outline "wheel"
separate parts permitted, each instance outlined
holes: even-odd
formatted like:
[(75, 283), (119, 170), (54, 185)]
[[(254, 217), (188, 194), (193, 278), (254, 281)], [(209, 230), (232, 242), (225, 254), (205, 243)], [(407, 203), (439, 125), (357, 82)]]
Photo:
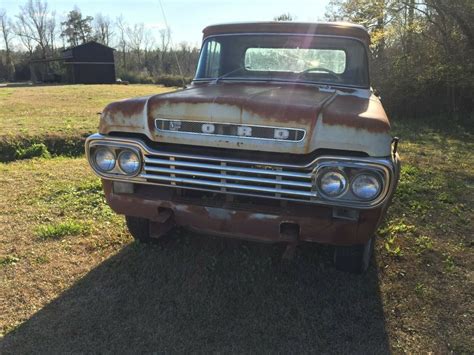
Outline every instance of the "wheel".
[(353, 273), (364, 273), (368, 268), (373, 251), (374, 237), (372, 237), (368, 242), (362, 245), (346, 246), (339, 246), (335, 247), (334, 256), (334, 263), (337, 270)]
[(150, 222), (148, 219), (130, 216), (126, 216), (126, 223), (129, 231), (135, 240), (137, 240), (143, 243), (149, 243), (153, 241), (153, 239), (150, 234)]

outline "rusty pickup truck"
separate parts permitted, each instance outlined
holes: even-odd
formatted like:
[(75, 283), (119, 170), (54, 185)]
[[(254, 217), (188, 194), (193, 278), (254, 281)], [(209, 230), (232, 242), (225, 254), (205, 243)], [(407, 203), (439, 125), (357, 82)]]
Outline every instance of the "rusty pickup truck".
[(194, 80), (187, 88), (168, 93), (129, 99), (109, 104), (101, 114), (99, 132), (86, 140), (86, 154), (91, 167), (102, 180), (107, 202), (116, 213), (124, 214), (132, 237), (144, 242), (158, 238), (177, 226), (215, 235), (287, 244), (289, 250), (306, 241), (334, 245), (334, 262), (337, 269), (358, 273), (367, 270), (373, 249), (374, 234), (388, 207), (399, 177), (400, 164), (387, 116), (379, 99), (370, 88), (368, 64), (369, 35), (362, 26), (345, 23), (264, 22), (215, 25), (203, 29), (203, 42)]

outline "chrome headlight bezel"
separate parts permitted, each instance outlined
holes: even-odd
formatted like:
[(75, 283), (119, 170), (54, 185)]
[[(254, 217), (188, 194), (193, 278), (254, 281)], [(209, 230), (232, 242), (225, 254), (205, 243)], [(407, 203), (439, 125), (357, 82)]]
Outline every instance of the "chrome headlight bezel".
[[(138, 174), (141, 168), (141, 161), (139, 153), (131, 149), (126, 148), (128, 149), (122, 149), (119, 154), (117, 158), (117, 163), (120, 169), (124, 173), (128, 176), (134, 176)], [(136, 159), (136, 161), (137, 165), (135, 169), (131, 171), (126, 171), (128, 170), (124, 167), (124, 163), (122, 160), (125, 155), (126, 154), (132, 154)]]
[[(329, 204), (345, 206), (351, 205), (355, 208), (365, 208), (373, 205), (377, 205), (386, 194), (389, 187), (390, 174), (388, 169), (384, 166), (367, 162), (354, 160), (344, 159), (339, 160), (335, 157), (334, 160), (325, 160), (320, 162), (313, 171), (314, 176), (313, 181), (314, 188), (317, 192), (322, 201), (327, 201)], [(331, 196), (322, 191), (320, 183), (322, 176), (332, 171), (338, 171), (345, 176), (347, 180), (347, 186), (341, 193), (336, 196)], [(356, 178), (362, 175), (369, 175), (375, 178), (379, 184), (379, 188), (376, 194), (370, 198), (363, 198), (354, 193), (353, 188), (353, 184)]]
[[(87, 153), (87, 156), (91, 166), (96, 173), (102, 177), (119, 178), (121, 177), (126, 178), (135, 177), (141, 173), (143, 166), (143, 156), (140, 149), (132, 145), (127, 145), (111, 144), (108, 142), (101, 142), (97, 141), (89, 145)], [(96, 162), (96, 153), (104, 149), (109, 151), (115, 156), (115, 163), (112, 169), (106, 170), (101, 169)], [(126, 152), (131, 152), (139, 159), (139, 166), (134, 172), (127, 172), (121, 165), (119, 161), (120, 157)]]
[[(362, 171), (354, 176), (351, 180), (350, 187), (352, 193), (355, 196), (359, 199), (365, 201), (370, 201), (376, 199), (381, 192), (382, 190), (382, 184), (381, 177), (377, 174), (370, 171)], [(356, 191), (356, 184), (358, 179), (365, 178), (363, 177), (368, 177), (369, 179), (373, 179), (373, 183), (374, 181), (377, 186), (376, 191), (372, 196), (368, 197), (361, 196), (361, 194)]]
[[(107, 147), (99, 147), (94, 151), (93, 156), (93, 161), (94, 165), (97, 169), (103, 173), (109, 173), (114, 170), (117, 164), (117, 156), (116, 158), (115, 152)], [(98, 159), (100, 153), (110, 154), (109, 160), (112, 162), (107, 163), (111, 166), (107, 168), (105, 168), (100, 164), (102, 164)]]
[[(321, 171), (318, 175), (316, 181), (316, 187), (319, 193), (324, 196), (330, 199), (339, 198), (345, 194), (348, 190), (349, 185), (349, 181), (346, 175), (342, 169), (327, 168)], [(329, 175), (333, 175), (333, 177), (339, 178), (341, 187), (338, 192), (332, 193), (328, 192), (323, 186), (324, 182), (322, 181)]]

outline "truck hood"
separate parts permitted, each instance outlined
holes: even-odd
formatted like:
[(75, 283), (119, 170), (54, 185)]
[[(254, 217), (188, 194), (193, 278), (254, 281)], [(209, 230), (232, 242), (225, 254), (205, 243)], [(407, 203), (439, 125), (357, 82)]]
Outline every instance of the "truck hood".
[[(333, 149), (362, 152), (372, 156), (390, 156), (390, 124), (379, 100), (367, 90), (349, 90), (345, 92), (337, 90), (323, 89), (314, 86), (281, 84), (248, 84), (223, 82), (218, 84), (195, 85), (187, 89), (159, 95), (143, 97), (114, 102), (106, 107), (101, 116), (100, 133), (125, 132), (145, 134), (152, 141), (191, 145), (300, 154), (306, 154), (318, 149)], [(250, 139), (242, 137), (218, 136), (159, 131), (154, 127), (157, 118), (166, 119), (265, 126), (300, 129), (306, 130), (306, 137), (299, 142)]]

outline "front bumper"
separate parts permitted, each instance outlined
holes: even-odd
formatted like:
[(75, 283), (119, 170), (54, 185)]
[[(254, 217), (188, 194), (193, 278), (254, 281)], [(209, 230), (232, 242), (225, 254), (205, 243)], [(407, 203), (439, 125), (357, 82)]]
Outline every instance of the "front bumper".
[(116, 213), (149, 219), (156, 222), (160, 221), (163, 211), (172, 212), (173, 223), (178, 226), (214, 235), (266, 242), (297, 242), (302, 241), (338, 245), (346, 245), (363, 244), (372, 236), (380, 222), (385, 210), (385, 205), (374, 209), (355, 211), (357, 218), (347, 219), (334, 217), (336, 207), (281, 202), (267, 203), (263, 200), (254, 199), (241, 202), (224, 198), (220, 199), (212, 198), (183, 196), (174, 189), (168, 187), (134, 184), (134, 192), (130, 194), (115, 193), (112, 180), (103, 179), (103, 185), (107, 202)]

